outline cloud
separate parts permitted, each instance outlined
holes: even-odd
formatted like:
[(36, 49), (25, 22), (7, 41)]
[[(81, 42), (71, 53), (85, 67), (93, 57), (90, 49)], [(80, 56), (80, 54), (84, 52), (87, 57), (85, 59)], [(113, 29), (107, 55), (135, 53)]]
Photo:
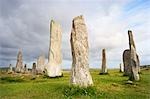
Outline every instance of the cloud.
[(31, 0), (0, 0), (0, 34), (1, 32), (0, 41), (0, 66), (5, 66), (11, 63), (15, 65), (15, 61), (17, 53), (20, 48), (23, 50), (23, 55), (24, 63), (29, 63), (30, 66), (36, 59), (40, 54), (44, 53), (47, 57), (49, 45), (49, 24), (51, 19), (53, 19), (57, 22), (61, 24), (63, 33), (62, 36), (62, 46), (63, 60), (63, 64), (65, 68), (70, 68), (72, 58), (71, 54), (70, 39), (71, 28), (72, 22), (73, 17), (83, 14), (85, 19), (89, 36), (89, 43), (90, 51), (89, 62), (91, 67), (96, 67), (100, 66), (101, 62), (101, 50), (106, 47), (108, 61), (107, 62), (110, 67), (114, 67), (118, 65), (122, 60), (122, 51), (128, 48), (128, 39), (127, 30), (129, 29), (133, 30), (134, 36), (136, 43), (138, 52), (141, 56), (142, 64), (148, 64), (149, 59), (146, 55), (150, 52), (148, 48), (149, 46), (143, 46), (148, 44), (149, 40), (148, 40), (150, 29), (148, 28), (150, 21), (149, 19), (150, 15), (149, 11), (150, 7), (148, 6), (149, 2), (136, 2), (136, 0), (84, 0), (43, 0), (35, 0), (37, 1)]

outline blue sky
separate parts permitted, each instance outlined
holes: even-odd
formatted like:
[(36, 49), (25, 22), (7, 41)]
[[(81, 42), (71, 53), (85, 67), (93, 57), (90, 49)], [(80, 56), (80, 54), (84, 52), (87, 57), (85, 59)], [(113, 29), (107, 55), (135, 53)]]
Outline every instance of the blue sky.
[(49, 24), (51, 19), (53, 19), (62, 26), (62, 32), (63, 30), (62, 39), (62, 49), (63, 59), (62, 68), (71, 68), (72, 59), (70, 45), (70, 37), (72, 20), (74, 17), (82, 14), (84, 16), (87, 27), (89, 39), (89, 45), (90, 49), (89, 54), (89, 61), (90, 67), (95, 68), (101, 68), (101, 50), (106, 47), (107, 62), (108, 68), (118, 68), (120, 63), (122, 63), (122, 54), (124, 50), (129, 48), (128, 43), (128, 37), (127, 32), (129, 29), (133, 31), (134, 38), (136, 45), (137, 49), (137, 53), (139, 54), (142, 65), (146, 64), (150, 64), (150, 39), (149, 41), (150, 33), (150, 0), (0, 0), (0, 53), (0, 66), (7, 66), (11, 63), (14, 67), (16, 63), (17, 53), (20, 48), (23, 50), (23, 56), (24, 62), (31, 68), (32, 63), (36, 61), (38, 56), (43, 53), (47, 57), (49, 45)]

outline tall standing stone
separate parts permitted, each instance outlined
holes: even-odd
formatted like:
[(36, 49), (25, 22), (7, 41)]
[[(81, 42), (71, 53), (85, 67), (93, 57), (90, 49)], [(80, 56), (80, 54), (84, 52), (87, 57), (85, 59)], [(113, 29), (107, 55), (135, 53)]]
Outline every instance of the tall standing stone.
[(102, 49), (102, 67), (101, 65), (102, 69), (101, 67), (101, 73), (99, 74), (109, 74), (107, 72), (106, 59), (106, 53), (105, 49)]
[(132, 31), (128, 31), (129, 40), (130, 54), (130, 62), (131, 70), (131, 74), (129, 75), (129, 79), (133, 81), (133, 80), (138, 81), (140, 79), (139, 76), (138, 72), (139, 70), (139, 64), (136, 52), (136, 49), (135, 44), (133, 38)]
[(72, 23), (72, 27), (70, 43), (71, 43), (72, 56), (73, 62), (72, 62), (71, 79), (71, 84), (80, 86), (81, 87), (85, 87), (89, 86), (93, 84), (93, 81), (89, 71), (89, 67), (88, 58), (89, 52), (88, 39), (88, 35), (86, 27), (83, 16), (81, 15), (82, 16), (78, 16), (73, 19)]
[(32, 68), (32, 74), (35, 75), (36, 75), (37, 71), (36, 73), (36, 63), (33, 63)]
[(17, 72), (22, 72), (23, 70), (23, 65), (22, 52), (23, 51), (19, 50), (17, 57), (16, 69), (14, 70)]
[(45, 59), (44, 55), (42, 55), (38, 57), (37, 62), (37, 69), (38, 75), (39, 73), (42, 74), (44, 70), (45, 61)]
[(48, 64), (46, 64), (46, 70), (49, 77), (57, 77), (62, 76), (62, 72), (61, 68), (62, 62), (62, 53), (61, 48), (62, 50), (61, 46), (62, 40), (62, 33), (61, 26), (52, 20), (50, 26), (50, 42), (49, 51), (48, 60)]

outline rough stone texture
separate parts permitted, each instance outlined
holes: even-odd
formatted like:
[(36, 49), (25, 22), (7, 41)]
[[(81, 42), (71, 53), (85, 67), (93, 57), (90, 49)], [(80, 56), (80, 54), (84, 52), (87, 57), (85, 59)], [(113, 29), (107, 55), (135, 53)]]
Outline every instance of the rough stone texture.
[(50, 42), (49, 51), (48, 60), (48, 64), (46, 64), (46, 71), (49, 77), (57, 77), (62, 76), (62, 72), (61, 68), (62, 62), (62, 53), (61, 49), (62, 49), (61, 47), (62, 43), (61, 45), (62, 41), (62, 35), (61, 26), (52, 20), (50, 26)]
[[(131, 71), (130, 60), (130, 49), (126, 49), (123, 53), (123, 58), (124, 72), (124, 76), (126, 76), (130, 75)], [(140, 63), (138, 55), (136, 53), (137, 58), (138, 68), (138, 72), (140, 72)]]
[(17, 60), (16, 67), (15, 71), (18, 72), (18, 73), (23, 71), (23, 65), (22, 52), (20, 49), (17, 56)]
[(120, 64), (120, 72), (124, 72), (122, 64), (120, 62), (119, 66)]
[(130, 74), (131, 70), (131, 66), (129, 65), (130, 61), (130, 51), (131, 50), (127, 49), (123, 52), (123, 58), (124, 72), (125, 77), (126, 76)]
[(99, 74), (107, 74), (107, 70), (106, 61), (106, 50), (104, 49), (102, 49), (102, 64), (101, 73)]
[(136, 80), (134, 81), (138, 81), (140, 79), (139, 76), (138, 72), (139, 70), (139, 63), (137, 57), (135, 44), (133, 38), (132, 31), (128, 31), (129, 40), (130, 54), (130, 62), (131, 70), (131, 74), (129, 75), (129, 79), (133, 81)]
[(37, 62), (37, 72), (38, 74), (42, 74), (44, 70), (45, 60), (45, 59), (44, 55), (42, 55), (38, 57)]
[(88, 58), (89, 52), (88, 39), (88, 35), (85, 23), (84, 24), (84, 20), (83, 16), (78, 16), (74, 18), (72, 22), (72, 27), (70, 43), (71, 43), (72, 56), (73, 62), (72, 62), (71, 79), (71, 84), (80, 86), (81, 87), (85, 87), (89, 86), (93, 84), (93, 81), (89, 71), (89, 67)]
[(137, 55), (137, 59), (138, 67), (138, 73), (140, 73), (140, 64), (139, 55)]
[(11, 63), (9, 66), (8, 73), (10, 73), (8, 74), (13, 73), (13, 69)]
[(25, 63), (24, 68), (24, 73), (28, 73), (27, 63), (26, 65)]
[(33, 63), (32, 70), (32, 74), (35, 75), (36, 75), (37, 71), (36, 73), (36, 63)]

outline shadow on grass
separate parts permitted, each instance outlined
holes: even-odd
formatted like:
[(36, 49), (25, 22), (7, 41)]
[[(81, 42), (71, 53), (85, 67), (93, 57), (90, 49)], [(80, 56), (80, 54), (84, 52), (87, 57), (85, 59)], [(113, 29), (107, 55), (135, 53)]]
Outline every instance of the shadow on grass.
[(11, 77), (1, 77), (0, 80), (1, 83), (13, 83), (20, 82), (24, 82), (26, 81), (21, 78)]
[(64, 77), (63, 74), (61, 76), (49, 77), (48, 75), (44, 75), (43, 78), (50, 79), (57, 79), (63, 77)]

